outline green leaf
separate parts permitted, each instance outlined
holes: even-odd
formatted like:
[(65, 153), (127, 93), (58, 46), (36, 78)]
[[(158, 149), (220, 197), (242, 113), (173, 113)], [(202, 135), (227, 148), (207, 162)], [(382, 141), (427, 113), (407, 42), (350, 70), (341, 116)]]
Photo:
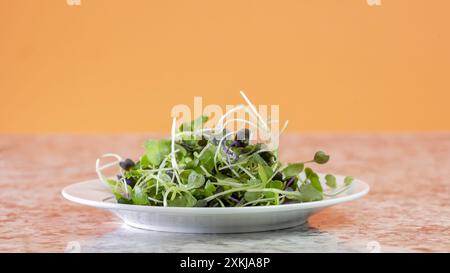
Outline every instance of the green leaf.
[(300, 201), (305, 202), (318, 201), (323, 199), (323, 197), (322, 193), (315, 188), (310, 184), (303, 184), (300, 188), (301, 197), (300, 198), (299, 197)]
[(180, 126), (179, 131), (194, 131), (202, 128), (204, 124), (209, 120), (208, 116), (204, 115), (202, 115), (200, 116), (194, 120), (187, 122), (185, 122)]
[(283, 190), (284, 188), (284, 183), (280, 181), (275, 180), (277, 181), (272, 181), (267, 184), (266, 187), (267, 188), (271, 188)]
[[(112, 179), (108, 179), (107, 182), (110, 186), (110, 188), (114, 196), (118, 203), (131, 204), (132, 202), (131, 198), (125, 196), (126, 192), (125, 191), (124, 186), (122, 183)], [(131, 194), (133, 190), (129, 185), (126, 185), (129, 194), (131, 195)]]
[(346, 176), (344, 179), (344, 184), (347, 186), (351, 185), (354, 179), (354, 178), (350, 176)]
[(132, 200), (134, 204), (139, 205), (149, 205), (150, 202), (149, 201), (147, 193), (139, 186), (137, 185), (133, 188), (132, 195)]
[(140, 160), (139, 162), (140, 162), (141, 169), (142, 168), (144, 169), (149, 167), (150, 163), (150, 161), (149, 161), (147, 156), (145, 155), (143, 155)]
[(305, 175), (307, 179), (311, 179), (313, 177), (318, 177), (316, 178), (320, 177), (310, 168), (309, 167), (305, 168)]
[(204, 185), (205, 181), (205, 177), (202, 175), (194, 171), (193, 171), (189, 174), (188, 179), (188, 183), (187, 185), (189, 189), (193, 189), (202, 187)]
[[(197, 159), (193, 159), (195, 160), (189, 159), (191, 160), (188, 160), (186, 164), (186, 168), (190, 169), (194, 169), (199, 165), (200, 161)], [(186, 158), (187, 160), (187, 157)]]
[(120, 186), (120, 182), (117, 181), (112, 179), (107, 179), (106, 181), (112, 189), (113, 188)]
[(273, 170), (268, 166), (259, 165), (258, 168), (258, 174), (262, 182), (265, 183), (269, 182), (270, 177), (273, 175)]
[(200, 201), (199, 199), (195, 205), (195, 207), (207, 207), (208, 203), (206, 200), (201, 199)]
[(117, 199), (117, 202), (120, 204), (133, 204), (132, 200), (131, 199), (127, 199), (123, 197), (121, 197)]
[(305, 174), (308, 181), (309, 180), (312, 187), (316, 189), (317, 191), (322, 192), (323, 192), (323, 190), (318, 174), (314, 172), (311, 168), (306, 168), (305, 170)]
[(330, 174), (328, 174), (325, 176), (326, 184), (327, 186), (334, 189), (337, 187), (336, 181), (336, 177)]
[[(187, 154), (187, 151), (182, 145), (175, 143), (176, 156), (177, 160), (179, 161), (185, 158)], [(169, 146), (169, 151), (171, 151), (171, 147)], [(169, 141), (169, 145), (171, 144), (171, 141)]]
[(150, 164), (156, 167), (160, 165), (165, 156), (169, 155), (171, 151), (171, 140), (168, 140), (164, 139), (162, 140), (148, 140), (144, 143), (145, 153), (146, 156)]
[(259, 165), (268, 166), (267, 162), (258, 154), (253, 154), (252, 156), (252, 160), (253, 160)]
[(317, 191), (322, 192), (323, 192), (323, 189), (320, 182), (319, 178), (316, 176), (312, 176), (310, 179), (311, 184)]
[(250, 185), (256, 185), (261, 184), (261, 180), (257, 179), (251, 179), (247, 181), (247, 184)]
[(162, 173), (159, 177), (159, 179), (163, 181), (163, 182), (170, 183), (168, 182), (172, 181), (171, 177), (167, 174), (166, 173)]
[[(270, 188), (282, 190), (284, 189), (284, 183), (280, 181), (269, 181), (271, 182), (267, 183), (266, 188)], [(263, 192), (265, 198), (271, 198), (275, 197), (275, 193), (273, 192)]]
[(212, 196), (216, 191), (216, 188), (214, 184), (213, 184), (209, 181), (207, 181), (204, 188), (204, 192), (205, 196), (210, 197), (208, 196)]
[(204, 148), (205, 150), (201, 152), (201, 156), (199, 158), (200, 164), (209, 172), (211, 172), (214, 168), (214, 163), (215, 147), (211, 145), (211, 146), (206, 147)]
[(240, 184), (241, 182), (237, 179), (229, 177), (216, 177), (217, 181), (220, 182), (224, 182), (226, 184), (232, 184), (230, 183)]
[(285, 168), (282, 171), (284, 177), (289, 177), (296, 176), (301, 172), (302, 172), (304, 168), (304, 164), (302, 163), (293, 163), (295, 164), (290, 164)]
[(248, 202), (254, 201), (261, 198), (262, 196), (263, 198), (263, 194), (260, 192), (246, 192), (244, 195), (244, 199)]
[(188, 180), (189, 176), (193, 170), (189, 169), (184, 169), (186, 170), (182, 170), (179, 174), (179, 176), (181, 180), (182, 184), (186, 185), (188, 184)]
[(196, 205), (197, 201), (197, 200), (191, 193), (187, 192), (180, 192), (182, 193), (176, 195), (176, 196), (172, 201), (171, 199), (167, 200), (167, 202), (168, 206), (173, 207), (193, 207)]
[(191, 207), (195, 206), (195, 205), (197, 202), (196, 198), (190, 193), (186, 192), (184, 194), (186, 201), (186, 205), (187, 207)]

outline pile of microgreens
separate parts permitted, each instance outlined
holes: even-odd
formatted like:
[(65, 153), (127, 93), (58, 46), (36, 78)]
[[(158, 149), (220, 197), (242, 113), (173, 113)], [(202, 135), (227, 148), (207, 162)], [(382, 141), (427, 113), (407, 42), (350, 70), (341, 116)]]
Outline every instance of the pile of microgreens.
[[(279, 121), (266, 122), (261, 116), (245, 94), (240, 92), (248, 105), (241, 105), (234, 108), (221, 117), (214, 128), (206, 128), (202, 126), (208, 121), (208, 117), (202, 116), (193, 121), (184, 123), (177, 129), (173, 118), (171, 139), (148, 140), (144, 143), (145, 153), (138, 161), (123, 158), (116, 154), (106, 154), (102, 157), (114, 157), (116, 161), (100, 166), (100, 158), (96, 163), (96, 170), (99, 177), (112, 191), (118, 203), (139, 205), (181, 207), (236, 207), (278, 205), (287, 203), (316, 201), (339, 194), (349, 188), (353, 178), (346, 177), (342, 186), (338, 187), (335, 176), (328, 174), (322, 177), (305, 164), (325, 164), (329, 159), (329, 155), (321, 151), (316, 152), (312, 159), (304, 162), (284, 164), (278, 161), (278, 147), (272, 141), (281, 134), (287, 126), (287, 121), (278, 135), (274, 136), (270, 129), (271, 124)], [(251, 137), (258, 124), (269, 136), (269, 143), (252, 143)], [(242, 109), (256, 119), (257, 123), (242, 119), (226, 119), (232, 114)], [(120, 173), (116, 178), (103, 176), (102, 170), (116, 165), (120, 165)], [(249, 127), (230, 132), (224, 127), (231, 122), (240, 122)]]

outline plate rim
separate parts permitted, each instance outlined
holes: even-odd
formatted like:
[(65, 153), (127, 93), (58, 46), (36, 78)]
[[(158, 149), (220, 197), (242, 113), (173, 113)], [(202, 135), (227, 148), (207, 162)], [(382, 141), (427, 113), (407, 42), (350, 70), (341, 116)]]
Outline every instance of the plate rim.
[[(61, 190), (61, 193), (64, 198), (72, 202), (92, 207), (111, 210), (126, 210), (131, 211), (154, 212), (179, 213), (179, 212), (190, 213), (200, 213), (204, 214), (221, 213), (249, 213), (273, 211), (297, 210), (304, 209), (321, 208), (352, 201), (360, 198), (366, 195), (370, 190), (369, 184), (361, 180), (357, 179), (353, 180), (352, 189), (357, 185), (363, 188), (360, 191), (347, 195), (334, 198), (308, 202), (277, 205), (262, 206), (240, 207), (209, 207), (205, 208), (201, 207), (173, 207), (149, 206), (126, 204), (113, 203), (82, 198), (68, 193), (68, 189), (76, 185), (83, 184), (97, 183), (103, 185), (105, 185), (98, 179), (92, 179), (78, 182), (68, 185)], [(343, 178), (344, 176), (335, 175), (339, 177)]]

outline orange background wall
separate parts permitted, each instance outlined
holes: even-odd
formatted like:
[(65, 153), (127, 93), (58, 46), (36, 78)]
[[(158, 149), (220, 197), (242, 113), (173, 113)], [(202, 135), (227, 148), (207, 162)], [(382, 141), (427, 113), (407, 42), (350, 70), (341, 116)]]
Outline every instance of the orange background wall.
[(290, 131), (409, 131), (450, 130), (450, 15), (450, 0), (382, 0), (382, 6), (369, 6), (365, 0), (177, 0), (81, 0), (81, 6), (68, 6), (65, 0), (0, 0), (0, 132), (96, 132), (165, 131), (170, 128), (170, 109), (175, 104), (184, 103), (192, 105), (194, 95), (203, 96), (204, 103), (236, 104), (242, 102), (238, 92), (243, 88), (255, 103), (280, 104), (282, 119), (290, 119)]

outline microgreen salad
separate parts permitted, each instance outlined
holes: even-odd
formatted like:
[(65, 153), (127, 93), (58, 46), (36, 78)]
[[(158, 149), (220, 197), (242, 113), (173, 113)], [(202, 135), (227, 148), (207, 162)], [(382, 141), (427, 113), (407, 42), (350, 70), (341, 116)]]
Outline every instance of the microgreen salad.
[[(328, 163), (330, 156), (322, 151), (316, 152), (311, 159), (303, 162), (284, 164), (278, 160), (278, 147), (271, 142), (274, 137), (269, 128), (274, 123), (263, 119), (254, 106), (243, 92), (241, 94), (247, 103), (232, 109), (224, 115), (213, 128), (205, 128), (205, 124), (208, 120), (208, 116), (201, 116), (193, 121), (184, 123), (177, 128), (173, 118), (171, 139), (147, 140), (144, 144), (144, 153), (137, 161), (114, 154), (107, 154), (102, 157), (115, 157), (114, 162), (100, 166), (100, 158), (96, 163), (96, 170), (100, 180), (109, 186), (118, 203), (138, 205), (174, 207), (238, 207), (280, 205), (288, 203), (317, 201), (337, 195), (348, 189), (353, 181), (352, 176), (345, 177), (343, 185), (338, 187), (335, 176), (328, 174), (322, 178), (308, 165)], [(226, 117), (239, 110), (243, 110), (257, 119), (257, 124), (245, 120), (231, 119), (224, 122)], [(252, 132), (258, 126), (265, 128), (269, 138), (269, 144), (252, 140)], [(225, 127), (225, 123), (239, 121), (250, 127), (230, 132)], [(103, 170), (116, 165), (120, 165), (120, 173), (115, 177), (108, 177), (103, 174)], [(287, 123), (276, 137), (287, 127)]]

